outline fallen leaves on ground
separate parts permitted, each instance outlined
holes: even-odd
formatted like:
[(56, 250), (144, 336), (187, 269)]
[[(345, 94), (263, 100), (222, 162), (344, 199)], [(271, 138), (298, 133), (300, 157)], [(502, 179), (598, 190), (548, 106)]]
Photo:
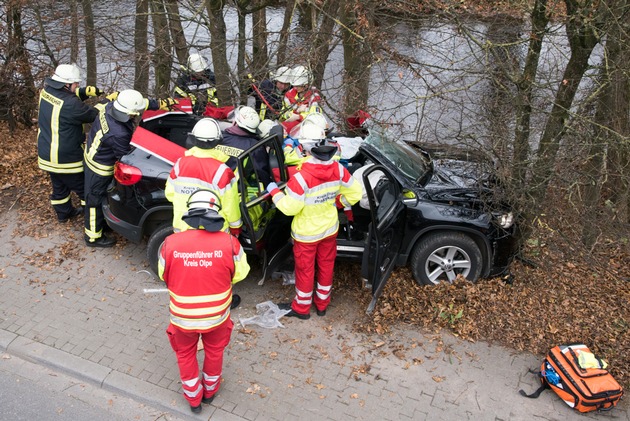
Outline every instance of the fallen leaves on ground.
[[(555, 345), (579, 342), (586, 343), (594, 353), (608, 361), (611, 372), (626, 388), (630, 387), (630, 280), (628, 244), (615, 242), (612, 238), (623, 238), (617, 233), (609, 239), (601, 238), (596, 248), (589, 254), (578, 249), (579, 239), (573, 238), (561, 230), (575, 222), (562, 219), (549, 216), (532, 235), (523, 254), (532, 265), (517, 261), (511, 267), (513, 283), (509, 284), (501, 278), (482, 280), (474, 284), (459, 278), (452, 284), (441, 284), (437, 286), (417, 286), (407, 268), (397, 269), (389, 280), (372, 316), (361, 318), (371, 298), (361, 284), (360, 266), (356, 264), (337, 264), (335, 272), (334, 315), (328, 316), (360, 321), (355, 323), (358, 329), (370, 334), (381, 334), (389, 332), (393, 324), (403, 322), (437, 332), (445, 328), (462, 339), (473, 341), (484, 340), (498, 343), (516, 349), (543, 355)], [(10, 136), (5, 125), (0, 125), (0, 152), (5, 158), (0, 165), (0, 213), (14, 207), (19, 210), (22, 221), (29, 222), (19, 234), (39, 238), (44, 235), (40, 227), (55, 219), (49, 204), (50, 184), (48, 176), (37, 167), (36, 130), (22, 129)], [(57, 265), (61, 260), (79, 258), (70, 240), (63, 244), (57, 254), (49, 251), (24, 257), (26, 261), (44, 269), (49, 265)], [(353, 366), (352, 374), (356, 379), (370, 371), (370, 365)], [(247, 393), (258, 393), (260, 388), (252, 384)], [(404, 358), (403, 349), (393, 351), (398, 358)], [(438, 339), (435, 352), (443, 350), (443, 345)], [(381, 349), (385, 343), (377, 342), (373, 349)], [(550, 203), (565, 204), (564, 197)], [(299, 339), (285, 338), (294, 345)], [(422, 364), (423, 360), (415, 359), (413, 364)], [(46, 288), (41, 288), (41, 293), (46, 295)], [(120, 249), (124, 254), (124, 241)]]

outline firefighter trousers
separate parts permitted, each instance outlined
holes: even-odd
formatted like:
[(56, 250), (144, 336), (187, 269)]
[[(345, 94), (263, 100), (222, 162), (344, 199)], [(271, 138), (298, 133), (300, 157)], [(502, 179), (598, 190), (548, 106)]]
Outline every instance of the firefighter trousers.
[(85, 234), (92, 242), (102, 236), (105, 223), (102, 207), (102, 203), (107, 199), (107, 189), (114, 176), (104, 176), (94, 173), (87, 165), (84, 167), (85, 177), (85, 218), (84, 222)]
[[(192, 407), (200, 406), (202, 398), (209, 398), (215, 395), (220, 388), (224, 350), (229, 343), (233, 325), (232, 321), (229, 317), (226, 321), (211, 331), (203, 333), (187, 331), (171, 324), (166, 331), (172, 348), (175, 352), (177, 360), (185, 398)], [(203, 343), (204, 357), (202, 379), (199, 378), (199, 367), (197, 357), (197, 346), (200, 335)]]
[[(310, 243), (301, 242), (296, 240), (293, 247), (295, 266), (295, 283), (296, 295), (292, 303), (292, 309), (296, 312), (302, 314), (309, 314), (312, 301), (318, 310), (325, 310), (330, 302), (334, 270), (334, 265), (337, 251), (336, 246), (336, 233), (319, 241)], [(317, 282), (315, 286), (315, 266), (317, 269)], [(313, 298), (313, 293), (314, 285), (315, 287), (315, 295)]]
[(62, 173), (55, 173), (49, 172), (52, 185), (52, 193), (50, 196), (51, 203), (59, 219), (67, 218), (73, 212), (74, 208), (71, 201), (71, 192), (74, 191), (79, 198), (82, 206), (85, 205), (84, 200), (84, 173), (70, 173), (66, 174)]

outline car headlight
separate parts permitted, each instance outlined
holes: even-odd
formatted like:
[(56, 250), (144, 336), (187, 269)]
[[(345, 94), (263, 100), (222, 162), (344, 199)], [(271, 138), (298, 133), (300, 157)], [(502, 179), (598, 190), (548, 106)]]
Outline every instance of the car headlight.
[(509, 213), (501, 214), (496, 216), (498, 224), (504, 229), (507, 229), (511, 227), (514, 223), (514, 216), (512, 212), (507, 212)]

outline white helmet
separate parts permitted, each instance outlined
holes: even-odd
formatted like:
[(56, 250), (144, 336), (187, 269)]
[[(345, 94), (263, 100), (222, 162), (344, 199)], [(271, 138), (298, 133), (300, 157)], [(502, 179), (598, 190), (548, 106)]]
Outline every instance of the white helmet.
[(236, 109), (235, 114), (234, 122), (238, 127), (251, 133), (256, 133), (257, 128), (260, 124), (260, 118), (257, 113), (252, 107), (247, 106), (243, 106)]
[(328, 122), (323, 114), (318, 112), (313, 112), (315, 113), (308, 114), (304, 119), (303, 124), (307, 122), (311, 122), (319, 126), (325, 130), (329, 128)]
[(219, 144), (222, 139), (222, 134), (218, 123), (215, 119), (209, 118), (203, 118), (196, 123), (191, 133), (190, 133), (195, 139), (195, 145), (204, 149), (210, 149)]
[(147, 108), (147, 102), (141, 93), (135, 90), (129, 89), (120, 92), (114, 102), (112, 115), (117, 121), (125, 122), (129, 120), (130, 116), (138, 115)]
[(270, 133), (272, 128), (278, 124), (278, 123), (274, 121), (269, 119), (265, 119), (259, 124), (258, 129), (259, 135), (261, 139), (267, 137)]
[(291, 82), (293, 86), (305, 86), (309, 84), (311, 80), (311, 75), (309, 71), (306, 67), (300, 65), (295, 67), (292, 71), (292, 80)]
[(204, 71), (208, 66), (206, 59), (199, 54), (195, 53), (190, 55), (188, 59), (187, 64), (188, 69), (196, 73)]
[(318, 142), (326, 138), (325, 129), (311, 121), (307, 121), (305, 120), (302, 124), (300, 130), (299, 138), (301, 143), (312, 142)]
[(287, 66), (283, 66), (279, 68), (278, 68), (274, 74), (273, 73), (273, 78), (275, 81), (287, 84), (291, 84), (292, 80), (292, 76), (291, 71)]
[(195, 229), (203, 229), (212, 232), (217, 232), (222, 230), (224, 225), (224, 218), (218, 213), (222, 210), (219, 196), (215, 192), (208, 190), (197, 190), (189, 196), (187, 204), (188, 211), (182, 216), (182, 220)]
[(221, 211), (221, 202), (219, 197), (214, 191), (200, 189), (193, 192), (189, 197), (187, 203), (187, 210), (200, 209), (211, 210), (217, 212)]
[(73, 63), (74, 64), (62, 64), (57, 67), (54, 74), (51, 78), (52, 80), (64, 83), (78, 83), (82, 81), (81, 75), (81, 71), (77, 65)]

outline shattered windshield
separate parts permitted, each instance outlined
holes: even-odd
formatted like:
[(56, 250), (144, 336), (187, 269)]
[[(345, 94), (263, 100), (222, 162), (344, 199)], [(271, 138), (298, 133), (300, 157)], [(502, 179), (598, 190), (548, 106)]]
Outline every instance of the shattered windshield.
[(429, 169), (429, 164), (424, 156), (414, 149), (402, 141), (398, 140), (389, 133), (379, 128), (376, 130), (370, 130), (370, 134), (366, 137), (365, 142), (371, 145), (379, 151), (390, 161), (393, 166), (397, 168), (406, 176), (417, 183), (426, 173)]

